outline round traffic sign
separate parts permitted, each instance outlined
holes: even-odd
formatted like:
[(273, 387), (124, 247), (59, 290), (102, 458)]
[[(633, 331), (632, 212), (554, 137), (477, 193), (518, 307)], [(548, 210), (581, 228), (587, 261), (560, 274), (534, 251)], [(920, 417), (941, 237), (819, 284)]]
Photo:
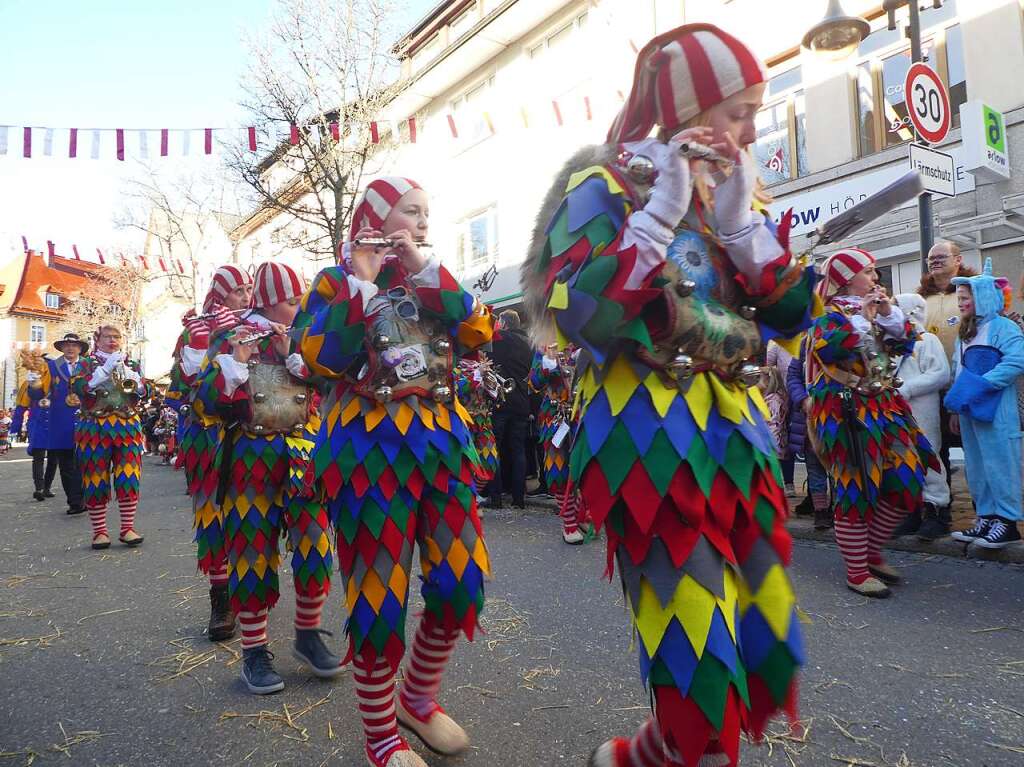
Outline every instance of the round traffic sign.
[(910, 66), (905, 80), (904, 91), (909, 117), (921, 138), (930, 143), (939, 143), (947, 136), (951, 123), (951, 110), (948, 94), (938, 74), (927, 63), (915, 62)]

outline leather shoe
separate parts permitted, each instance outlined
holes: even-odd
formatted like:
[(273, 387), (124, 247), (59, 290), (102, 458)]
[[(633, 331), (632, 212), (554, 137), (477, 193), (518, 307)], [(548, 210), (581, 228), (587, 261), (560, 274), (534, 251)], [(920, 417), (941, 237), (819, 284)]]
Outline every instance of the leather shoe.
[(465, 751), (469, 744), (469, 739), (464, 729), (448, 716), (439, 705), (435, 704), (435, 710), (425, 720), (407, 708), (400, 693), (396, 698), (396, 710), (398, 722), (418, 736), (426, 746), (437, 753), (444, 755), (455, 755)]

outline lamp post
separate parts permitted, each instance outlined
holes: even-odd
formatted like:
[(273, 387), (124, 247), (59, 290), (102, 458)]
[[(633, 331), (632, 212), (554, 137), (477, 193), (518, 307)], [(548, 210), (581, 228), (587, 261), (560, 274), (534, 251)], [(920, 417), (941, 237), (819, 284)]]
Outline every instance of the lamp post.
[[(825, 18), (812, 27), (803, 38), (803, 46), (837, 61), (851, 54), (870, 31), (869, 22), (858, 16), (849, 16), (843, 11), (840, 0), (829, 0)], [(896, 30), (896, 11), (905, 4), (908, 8), (909, 18), (905, 34), (910, 41), (912, 62), (919, 62), (924, 60), (921, 46), (919, 4), (920, 0), (883, 0), (883, 10), (887, 13), (889, 30)], [(919, 217), (919, 230), (922, 267), (922, 272), (927, 272), (927, 255), (933, 243), (933, 219), (931, 194), (926, 192), (918, 197)], [(942, 8), (942, 0), (931, 0), (931, 8)]]

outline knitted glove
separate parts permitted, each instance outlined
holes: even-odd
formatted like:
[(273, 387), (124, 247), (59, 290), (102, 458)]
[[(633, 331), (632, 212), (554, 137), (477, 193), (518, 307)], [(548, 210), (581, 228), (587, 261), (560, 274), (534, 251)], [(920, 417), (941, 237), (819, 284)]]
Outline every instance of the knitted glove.
[(648, 156), (658, 172), (648, 201), (643, 209), (662, 224), (672, 229), (677, 226), (690, 206), (692, 187), (688, 161), (679, 154), (678, 142), (663, 143), (655, 140), (643, 142), (635, 149), (634, 154)]
[(757, 174), (751, 152), (741, 151), (729, 177), (714, 187), (715, 218), (720, 236), (734, 235), (745, 230), (750, 226), (752, 213), (751, 205)]

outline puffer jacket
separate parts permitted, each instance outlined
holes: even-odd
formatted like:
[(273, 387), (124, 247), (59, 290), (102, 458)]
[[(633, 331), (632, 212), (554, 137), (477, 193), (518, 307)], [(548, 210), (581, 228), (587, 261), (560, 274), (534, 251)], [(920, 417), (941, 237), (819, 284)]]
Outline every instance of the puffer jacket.
[(794, 357), (790, 363), (786, 378), (786, 387), (790, 400), (789, 423), (789, 430), (786, 457), (791, 458), (804, 453), (806, 438), (806, 415), (801, 404), (808, 396), (804, 378), (803, 363), (801, 358)]

